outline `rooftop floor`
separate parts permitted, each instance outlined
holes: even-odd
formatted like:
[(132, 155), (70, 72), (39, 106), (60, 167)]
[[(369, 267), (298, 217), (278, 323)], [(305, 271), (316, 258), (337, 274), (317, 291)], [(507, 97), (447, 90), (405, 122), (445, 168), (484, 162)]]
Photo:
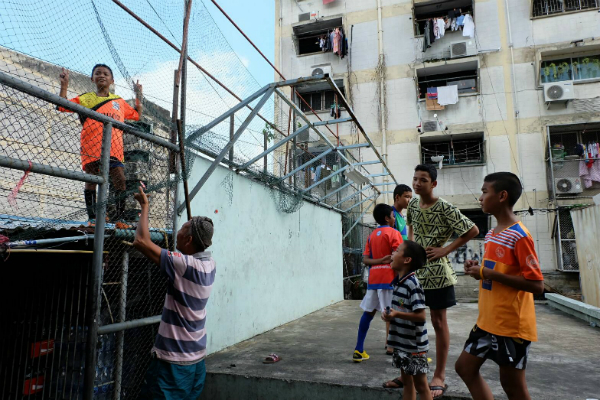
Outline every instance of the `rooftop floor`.
[[(391, 357), (385, 355), (384, 345), (385, 325), (378, 316), (373, 320), (364, 346), (371, 358), (361, 363), (352, 363), (351, 358), (356, 340), (358, 324), (362, 311), (359, 307), (359, 301), (344, 301), (333, 305), (209, 356), (206, 362), (208, 372), (205, 390), (201, 399), (311, 399), (400, 399), (400, 390), (382, 389), (382, 383), (399, 375), (399, 371), (391, 366)], [(597, 380), (600, 375), (600, 329), (591, 327), (582, 321), (542, 304), (536, 305), (539, 341), (532, 345), (528, 361), (527, 378), (532, 399), (600, 399), (600, 385)], [(454, 364), (477, 317), (477, 304), (460, 304), (448, 310), (451, 340), (446, 382), (450, 386), (445, 399), (471, 399), (468, 390), (454, 371)], [(497, 365), (488, 360), (483, 366), (482, 373), (497, 400), (506, 398), (500, 385)], [(273, 351), (283, 359), (274, 365), (263, 365), (262, 360)], [(435, 364), (435, 345), (428, 352), (432, 360), (430, 378)], [(428, 321), (430, 344), (435, 342), (433, 329)]]

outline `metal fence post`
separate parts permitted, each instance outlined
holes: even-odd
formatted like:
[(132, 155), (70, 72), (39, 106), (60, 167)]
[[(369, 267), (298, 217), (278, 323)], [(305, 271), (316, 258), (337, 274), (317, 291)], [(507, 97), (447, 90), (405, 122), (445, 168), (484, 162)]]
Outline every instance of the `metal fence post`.
[(102, 135), (102, 147), (100, 163), (100, 174), (105, 181), (98, 186), (96, 217), (96, 222), (94, 238), (92, 270), (89, 276), (88, 285), (90, 295), (88, 305), (89, 309), (87, 325), (88, 325), (88, 333), (86, 345), (86, 353), (84, 383), (84, 400), (92, 400), (94, 395), (94, 390), (95, 370), (97, 362), (97, 348), (98, 334), (101, 300), (101, 290), (103, 270), (103, 256), (106, 212), (108, 196), (110, 151), (111, 147), (112, 127), (112, 123), (104, 123)]
[[(116, 348), (114, 376), (113, 400), (120, 400), (121, 394), (122, 375), (123, 365), (124, 331), (118, 331), (116, 337)], [(129, 263), (129, 251), (125, 250), (123, 253), (122, 262), (121, 283), (120, 281), (121, 291), (119, 310), (119, 315), (118, 322), (126, 322), (126, 316), (127, 286)]]

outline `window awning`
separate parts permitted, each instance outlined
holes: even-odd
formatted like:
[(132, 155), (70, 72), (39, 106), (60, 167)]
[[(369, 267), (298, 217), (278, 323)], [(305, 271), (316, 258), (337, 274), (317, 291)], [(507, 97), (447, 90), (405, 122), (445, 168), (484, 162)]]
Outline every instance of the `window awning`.
[(342, 25), (342, 19), (340, 16), (339, 18), (325, 19), (314, 22), (306, 23), (299, 25), (293, 27), (293, 32), (296, 37), (300, 37), (313, 34), (343, 26)]

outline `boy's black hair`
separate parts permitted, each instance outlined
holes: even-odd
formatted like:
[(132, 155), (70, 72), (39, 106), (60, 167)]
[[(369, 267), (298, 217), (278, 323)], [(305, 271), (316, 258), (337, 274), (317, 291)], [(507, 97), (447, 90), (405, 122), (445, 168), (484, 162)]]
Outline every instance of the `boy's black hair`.
[(415, 271), (419, 269), (423, 268), (427, 261), (427, 255), (425, 250), (422, 246), (415, 242), (410, 240), (404, 240), (405, 247), (404, 248), (404, 257), (411, 257), (411, 271)]
[(404, 184), (400, 184), (396, 186), (393, 193), (393, 200), (395, 201), (397, 195), (401, 196), (406, 192), (412, 192), (412, 189), (407, 185)]
[(385, 219), (385, 217), (389, 217), (393, 211), (393, 208), (386, 204), (382, 203), (376, 205), (373, 211), (373, 216), (376, 222), (380, 225), (386, 225), (387, 223)]
[(111, 75), (111, 76), (114, 80), (114, 75), (112, 70), (108, 65), (104, 64), (97, 64), (93, 67), (91, 76), (93, 77), (94, 72), (98, 67), (102, 67), (106, 68), (110, 71)]
[(421, 171), (426, 172), (429, 174), (432, 181), (433, 182), (437, 180), (437, 171), (435, 167), (431, 165), (421, 164), (420, 164), (415, 167), (415, 172), (417, 171)]
[(508, 195), (508, 202), (511, 207), (514, 206), (521, 196), (523, 188), (520, 179), (514, 174), (510, 172), (497, 172), (488, 175), (484, 178), (484, 182), (491, 183), (493, 188), (496, 193), (503, 191), (507, 191)]

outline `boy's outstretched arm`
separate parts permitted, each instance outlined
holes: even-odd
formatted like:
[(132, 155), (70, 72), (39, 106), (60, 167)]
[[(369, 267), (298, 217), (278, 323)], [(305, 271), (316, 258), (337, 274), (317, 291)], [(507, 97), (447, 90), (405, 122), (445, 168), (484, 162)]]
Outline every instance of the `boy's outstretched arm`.
[(62, 70), (59, 76), (60, 78), (60, 94), (59, 92), (60, 97), (67, 98), (67, 93), (69, 82), (69, 71), (62, 68)]
[(142, 99), (143, 101), (143, 88), (141, 84), (140, 84), (138, 79), (137, 83), (134, 83), (134, 91), (136, 96), (135, 103), (135, 108), (141, 118), (142, 115), (143, 109)]
[(445, 247), (429, 247), (426, 249), (427, 255), (429, 261), (433, 261), (446, 256), (465, 244), (473, 238), (479, 234), (479, 230), (475, 224), (471, 229), (455, 240), (452, 243)]
[[(465, 273), (476, 279), (486, 279), (498, 282), (516, 289), (536, 294), (542, 294), (544, 290), (544, 285), (543, 280), (529, 280), (522, 276), (515, 276), (504, 274), (498, 271), (488, 268), (481, 269), (478, 261), (468, 260), (465, 264)], [(483, 271), (483, 276), (482, 278), (479, 271)]]
[(391, 255), (389, 255), (379, 259), (374, 259), (370, 258), (367, 256), (363, 256), (363, 263), (366, 265), (370, 266), (375, 265), (390, 264), (392, 260), (391, 259)]

